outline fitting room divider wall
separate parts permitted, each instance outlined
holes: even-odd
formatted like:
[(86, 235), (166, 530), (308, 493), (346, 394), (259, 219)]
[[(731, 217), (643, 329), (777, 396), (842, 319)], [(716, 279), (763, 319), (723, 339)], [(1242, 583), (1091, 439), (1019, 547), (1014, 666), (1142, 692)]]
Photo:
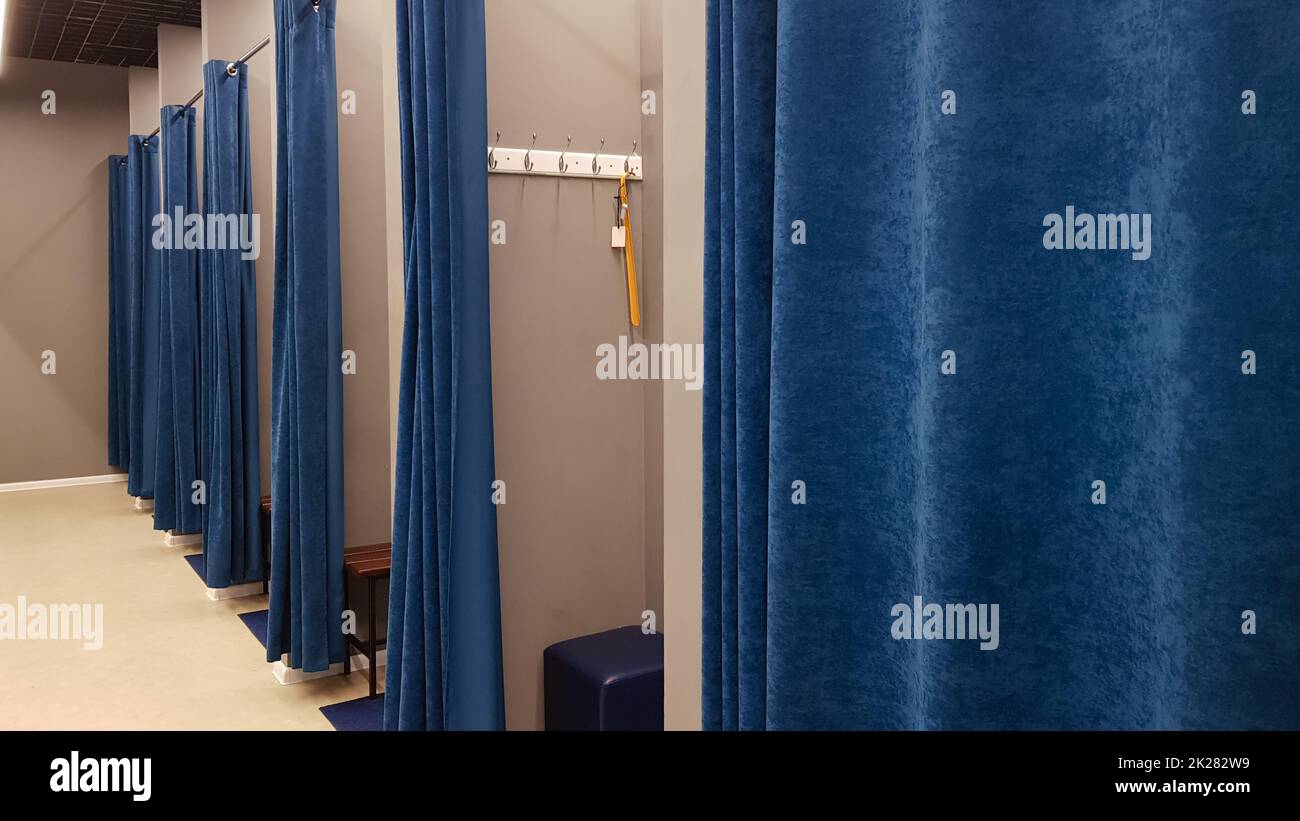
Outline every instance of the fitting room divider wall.
[(1300, 334), (1300, 288), (1295, 278), (1300, 172), (1300, 7), (1268, 3), (883, 3), (710, 0), (707, 205), (703, 713), (707, 728), (1300, 728), (1300, 700), (1283, 698), (1300, 672), (1300, 411), (1300, 375), (1292, 357)]

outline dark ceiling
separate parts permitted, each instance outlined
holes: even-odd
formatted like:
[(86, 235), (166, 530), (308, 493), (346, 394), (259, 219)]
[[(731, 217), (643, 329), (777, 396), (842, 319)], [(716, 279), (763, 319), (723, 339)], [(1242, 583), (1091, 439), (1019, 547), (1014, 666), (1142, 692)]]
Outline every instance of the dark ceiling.
[(5, 56), (121, 66), (157, 67), (156, 26), (161, 23), (197, 27), (201, 25), (201, 0), (9, 0), (2, 52)]

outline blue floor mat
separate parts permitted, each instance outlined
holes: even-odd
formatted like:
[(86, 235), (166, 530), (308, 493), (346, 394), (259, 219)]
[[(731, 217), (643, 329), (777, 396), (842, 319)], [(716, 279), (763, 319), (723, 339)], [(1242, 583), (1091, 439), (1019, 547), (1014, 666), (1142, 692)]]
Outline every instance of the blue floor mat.
[(193, 568), (201, 580), (206, 584), (204, 554), (201, 552), (184, 556), (185, 561)]
[(238, 614), (239, 618), (245, 625), (258, 639), (264, 648), (266, 647), (266, 641), (269, 610), (260, 610)]
[(383, 730), (384, 696), (382, 692), (373, 699), (364, 697), (340, 703), (320, 707), (322, 713), (338, 731), (378, 731)]

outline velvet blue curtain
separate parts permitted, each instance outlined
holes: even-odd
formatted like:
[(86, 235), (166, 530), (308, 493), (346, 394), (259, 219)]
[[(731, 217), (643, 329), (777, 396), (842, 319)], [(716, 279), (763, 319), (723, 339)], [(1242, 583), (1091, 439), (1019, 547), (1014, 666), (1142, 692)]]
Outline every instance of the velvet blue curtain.
[[(1268, 3), (967, 3), (954, 0), (863, 4), (845, 0), (709, 1), (705, 329), (703, 718), (707, 728), (1300, 729), (1300, 699), (1285, 698), (1300, 671), (1300, 507), (1300, 372), (1290, 362), (1300, 317), (1295, 227), (1300, 221), (1300, 106), (1295, 106), (1300, 8)], [(947, 604), (999, 604), (997, 648), (984, 649), (948, 627)], [(1134, 215), (1103, 233), (1088, 214)], [(1069, 220), (1069, 242), (1051, 231)]]
[[(264, 573), (260, 507), (261, 485), (255, 260), (244, 259), (240, 244), (227, 232), (221, 246), (207, 246), (201, 255), (200, 294), (201, 319), (200, 442), (201, 474), (208, 492), (202, 520), (205, 579), (209, 588), (221, 588), (262, 579)], [(225, 61), (209, 61), (204, 68), (205, 103), (203, 185), (204, 214), (244, 218), (248, 226), (242, 235), (251, 237), (253, 211), (246, 66), (240, 64), (234, 77), (227, 73)]]
[[(188, 534), (201, 531), (202, 507), (195, 503), (193, 482), (199, 478), (197, 425), (199, 409), (198, 384), (199, 347), (198, 328), (199, 299), (198, 286), (199, 250), (185, 247), (184, 235), (193, 233), (190, 218), (200, 218), (197, 173), (196, 114), (186, 106), (172, 104), (161, 109), (162, 187), (163, 213), (167, 215), (171, 238), (163, 251), (159, 295), (158, 421), (155, 460), (154, 528)], [(201, 222), (198, 229), (206, 234)]]
[(268, 632), (268, 661), (288, 653), (289, 665), (312, 673), (344, 659), (344, 639), (341, 630), (343, 587), (343, 473), (340, 268), (339, 261), (338, 159), (334, 21), (335, 0), (275, 0), (278, 145), (272, 420), (272, 567)]
[(402, 145), (405, 257), (405, 311), (387, 648), (385, 729), (504, 729), (504, 717), (496, 519), (491, 497), (494, 467), (488, 286), (487, 175), (483, 158), (487, 139), (485, 29), (483, 0), (399, 0), (397, 4), (399, 95)]
[(145, 137), (132, 135), (128, 143), (127, 188), (127, 316), (129, 348), (129, 443), (128, 494), (151, 500), (154, 496), (155, 453), (157, 441), (159, 349), (158, 326), (162, 253), (153, 246), (154, 218), (159, 212), (158, 143)]
[(107, 162), (109, 179), (109, 265), (108, 288), (109, 315), (108, 338), (108, 465), (125, 469), (129, 466), (129, 341), (127, 319), (128, 294), (127, 213), (127, 155), (110, 155)]

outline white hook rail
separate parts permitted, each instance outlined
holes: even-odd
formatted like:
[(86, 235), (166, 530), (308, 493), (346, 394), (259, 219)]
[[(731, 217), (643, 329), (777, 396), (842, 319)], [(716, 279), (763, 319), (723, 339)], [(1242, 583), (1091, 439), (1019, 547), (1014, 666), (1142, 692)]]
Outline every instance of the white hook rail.
[[(487, 151), (489, 159), (489, 173), (567, 177), (593, 179), (618, 179), (627, 172), (629, 180), (641, 181), (642, 177), (642, 157), (637, 154), (597, 154), (568, 151), (554, 151), (520, 148), (489, 147)], [(525, 155), (531, 160), (531, 170), (525, 169)]]

